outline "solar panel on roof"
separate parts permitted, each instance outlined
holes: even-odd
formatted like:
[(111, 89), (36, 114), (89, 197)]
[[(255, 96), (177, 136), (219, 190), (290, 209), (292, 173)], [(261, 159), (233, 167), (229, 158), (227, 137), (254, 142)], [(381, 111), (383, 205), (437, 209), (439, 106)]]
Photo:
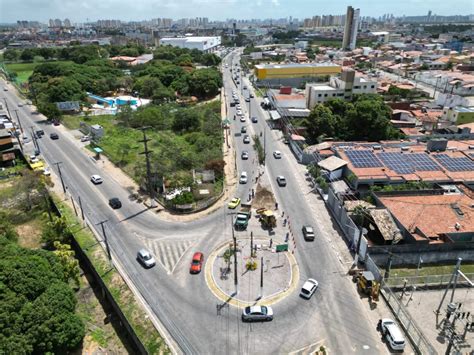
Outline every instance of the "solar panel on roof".
[(446, 154), (436, 154), (435, 159), (444, 167), (448, 170), (453, 172), (466, 171), (474, 171), (474, 161), (467, 157), (452, 157)]
[(359, 168), (382, 167), (384, 166), (380, 161), (374, 154), (371, 150), (346, 150), (345, 152), (347, 156), (355, 168)]
[(430, 157), (423, 153), (410, 153), (388, 152), (382, 152), (377, 154), (387, 167), (396, 172), (400, 174), (410, 174), (416, 171), (436, 171), (441, 169)]

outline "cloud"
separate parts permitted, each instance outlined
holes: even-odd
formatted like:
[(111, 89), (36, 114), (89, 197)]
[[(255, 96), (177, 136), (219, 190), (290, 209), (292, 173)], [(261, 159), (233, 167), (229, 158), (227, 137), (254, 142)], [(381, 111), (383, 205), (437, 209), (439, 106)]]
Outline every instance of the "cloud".
[(271, 0), (271, 3), (275, 6), (280, 6), (280, 4), (279, 0)]

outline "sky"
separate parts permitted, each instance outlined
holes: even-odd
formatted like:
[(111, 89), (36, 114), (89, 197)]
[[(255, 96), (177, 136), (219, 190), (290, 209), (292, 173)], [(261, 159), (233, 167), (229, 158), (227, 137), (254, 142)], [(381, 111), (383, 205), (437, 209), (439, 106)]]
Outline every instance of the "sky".
[(426, 15), (430, 9), (433, 14), (443, 15), (474, 14), (474, 0), (355, 0), (351, 1), (339, 0), (328, 1), (324, 0), (98, 0), (0, 0), (0, 23), (11, 23), (20, 20), (33, 20), (43, 22), (47, 22), (49, 18), (70, 19), (72, 23), (78, 22), (93, 21), (99, 19), (118, 19), (126, 21), (137, 21), (163, 17), (176, 19), (181, 18), (207, 17), (211, 20), (224, 20), (228, 18), (246, 19), (257, 18), (280, 18), (292, 16), (296, 18), (303, 19), (314, 15), (331, 14), (344, 14), (348, 5), (361, 9), (361, 16), (370, 16), (377, 17), (387, 13), (392, 13), (396, 16)]

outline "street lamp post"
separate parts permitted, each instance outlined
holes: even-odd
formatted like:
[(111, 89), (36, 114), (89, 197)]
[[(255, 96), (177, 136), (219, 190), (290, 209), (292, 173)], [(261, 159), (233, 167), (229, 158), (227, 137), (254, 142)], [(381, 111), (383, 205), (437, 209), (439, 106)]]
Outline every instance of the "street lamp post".
[(238, 291), (238, 284), (237, 265), (237, 252), (236, 237), (234, 232), (234, 228), (233, 223), (234, 225), (234, 220), (232, 216), (231, 221), (231, 225), (233, 242), (233, 246), (234, 252), (233, 251), (234, 257), (234, 281), (235, 291), (235, 295), (237, 295)]

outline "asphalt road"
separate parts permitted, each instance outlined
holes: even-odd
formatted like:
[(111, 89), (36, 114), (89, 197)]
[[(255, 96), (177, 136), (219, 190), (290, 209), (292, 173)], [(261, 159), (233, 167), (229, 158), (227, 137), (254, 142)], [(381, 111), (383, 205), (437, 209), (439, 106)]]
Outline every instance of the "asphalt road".
[[(88, 218), (100, 235), (101, 231), (97, 223), (106, 220), (106, 231), (113, 254), (178, 345), (181, 352), (192, 354), (244, 353), (253, 354), (288, 353), (315, 343), (326, 345), (332, 353), (357, 353), (378, 354), (386, 352), (386, 347), (380, 340), (374, 325), (369, 321), (361, 300), (349, 278), (345, 275), (346, 269), (338, 260), (318, 228), (318, 223), (310, 213), (307, 200), (294, 180), (294, 157), (286, 154), (276, 164), (270, 154), (277, 149), (284, 152), (288, 149), (266, 125), (267, 113), (261, 109), (256, 99), (250, 100), (252, 115), (258, 117), (258, 123), (233, 121), (233, 108), (228, 107), (232, 124), (231, 131), (238, 134), (242, 125), (247, 125), (251, 136), (265, 130), (267, 161), (265, 171), (273, 182), (273, 188), (281, 209), (291, 216), (293, 224), (298, 231), (303, 224), (312, 224), (316, 230), (316, 241), (306, 244), (299, 233), (296, 257), (300, 267), (301, 285), (307, 277), (317, 278), (321, 287), (310, 301), (301, 300), (296, 292), (273, 306), (276, 315), (272, 322), (257, 324), (245, 324), (241, 322), (239, 308), (227, 307), (217, 316), (216, 305), (220, 303), (208, 289), (203, 275), (189, 275), (189, 264), (194, 251), (202, 251), (205, 256), (218, 244), (231, 238), (231, 217), (225, 207), (196, 221), (175, 223), (161, 220), (143, 205), (129, 200), (129, 193), (101, 168), (99, 163), (88, 157), (70, 135), (60, 134), (59, 140), (51, 140), (48, 134), (58, 131), (56, 127), (47, 123), (41, 115), (31, 114), (31, 106), (17, 107), (20, 101), (10, 85), (10, 90), (1, 92), (8, 102), (10, 110), (17, 108), (23, 127), (42, 128), (46, 134), (39, 141), (42, 155), (54, 172), (59, 173), (54, 163), (59, 162), (68, 192), (77, 199), (80, 195)], [(251, 143), (245, 145), (237, 135), (236, 143), (238, 172), (245, 170), (249, 175), (249, 182), (238, 186), (236, 194), (245, 201), (258, 171)], [(149, 270), (143, 269), (135, 260), (137, 250), (144, 246), (154, 253), (158, 262), (157, 266)], [(224, 87), (228, 99), (236, 88), (228, 71), (224, 70)], [(120, 210), (112, 210), (107, 204), (109, 197), (119, 197), (124, 205)], [(96, 186), (89, 181), (91, 174), (100, 174), (105, 180), (103, 184)], [(284, 175), (289, 182), (285, 188), (278, 187), (275, 180), (277, 175)], [(251, 155), (246, 162), (239, 158), (243, 148)], [(224, 58), (230, 67), (235, 53)], [(33, 144), (25, 144), (25, 151), (30, 152)], [(2, 79), (1, 87), (7, 86)], [(240, 100), (243, 107), (246, 101)]]

